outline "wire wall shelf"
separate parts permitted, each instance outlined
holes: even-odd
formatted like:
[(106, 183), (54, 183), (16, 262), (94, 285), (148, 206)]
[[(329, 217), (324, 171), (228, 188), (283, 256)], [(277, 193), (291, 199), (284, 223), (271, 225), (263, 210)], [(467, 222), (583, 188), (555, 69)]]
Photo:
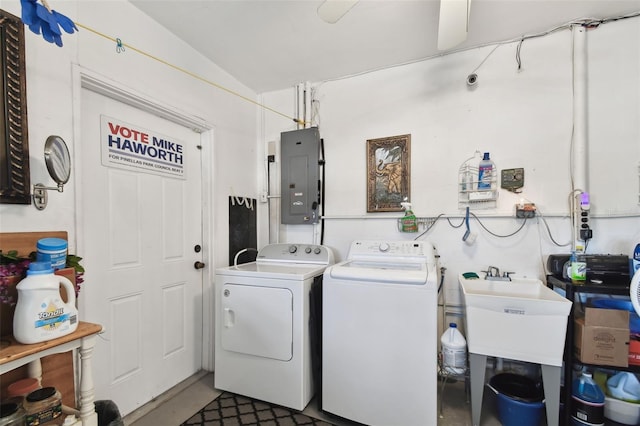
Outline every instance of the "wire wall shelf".
[(498, 194), (497, 187), (497, 173), (494, 168), (490, 178), (490, 189), (484, 189), (478, 188), (479, 184), (479, 172), (480, 152), (476, 151), (475, 155), (467, 160), (460, 166), (458, 174), (458, 204), (460, 209), (464, 209), (468, 207), (472, 209), (488, 209), (497, 207), (497, 198)]
[[(439, 219), (436, 217), (416, 217), (416, 223), (418, 227), (415, 232), (419, 232), (420, 229), (430, 229), (435, 223)], [(397, 218), (397, 225), (398, 231), (403, 232), (407, 232), (402, 230), (402, 222), (404, 218)]]

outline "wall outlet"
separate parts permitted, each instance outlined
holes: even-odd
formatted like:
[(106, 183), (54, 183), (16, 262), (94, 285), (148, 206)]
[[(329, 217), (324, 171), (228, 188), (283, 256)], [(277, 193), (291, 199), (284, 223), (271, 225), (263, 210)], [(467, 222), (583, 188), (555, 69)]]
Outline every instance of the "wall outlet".
[(534, 203), (525, 203), (523, 204), (516, 204), (516, 217), (519, 218), (531, 218), (535, 217), (536, 213), (536, 208)]

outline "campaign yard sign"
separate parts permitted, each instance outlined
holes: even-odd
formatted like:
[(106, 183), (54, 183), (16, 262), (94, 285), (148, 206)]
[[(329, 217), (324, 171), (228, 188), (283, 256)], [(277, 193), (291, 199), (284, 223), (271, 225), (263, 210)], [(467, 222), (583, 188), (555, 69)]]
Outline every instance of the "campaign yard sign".
[(132, 170), (181, 179), (186, 179), (184, 144), (168, 137), (132, 124), (126, 123), (120, 120), (102, 115), (101, 120), (101, 142), (102, 162), (103, 166)]

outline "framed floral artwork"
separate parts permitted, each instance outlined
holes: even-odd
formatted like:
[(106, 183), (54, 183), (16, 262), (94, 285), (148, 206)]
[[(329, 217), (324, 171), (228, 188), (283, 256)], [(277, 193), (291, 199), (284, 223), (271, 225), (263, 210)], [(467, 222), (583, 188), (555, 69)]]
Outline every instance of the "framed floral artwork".
[(410, 200), (410, 150), (411, 134), (367, 140), (367, 212), (391, 212), (402, 211), (401, 201)]

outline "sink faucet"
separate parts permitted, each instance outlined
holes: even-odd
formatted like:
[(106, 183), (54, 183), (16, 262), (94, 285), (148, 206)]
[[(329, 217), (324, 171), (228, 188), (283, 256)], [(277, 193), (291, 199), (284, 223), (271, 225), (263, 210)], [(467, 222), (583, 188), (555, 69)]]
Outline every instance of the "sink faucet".
[(502, 277), (500, 274), (500, 269), (494, 266), (489, 266), (486, 271), (481, 271), (486, 273), (485, 278), (486, 280), (497, 281), (511, 281), (511, 277), (509, 276), (514, 272), (503, 272)]
[(485, 273), (485, 278), (486, 280), (490, 280), (496, 277), (500, 278), (500, 273), (499, 268), (498, 268), (494, 266), (490, 266), (486, 269), (488, 270), (480, 271)]

